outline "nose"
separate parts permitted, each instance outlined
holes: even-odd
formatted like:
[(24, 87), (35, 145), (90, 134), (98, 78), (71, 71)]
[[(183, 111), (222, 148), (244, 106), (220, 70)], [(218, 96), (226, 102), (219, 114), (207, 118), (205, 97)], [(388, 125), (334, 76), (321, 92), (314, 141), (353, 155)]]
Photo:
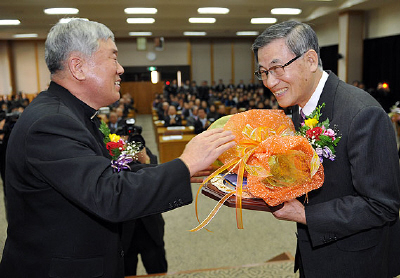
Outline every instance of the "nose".
[(274, 76), (275, 75), (269, 74), (268, 73), (267, 79), (263, 80), (263, 82), (264, 86), (270, 89), (277, 85), (279, 83), (279, 79)]
[(118, 61), (117, 64), (117, 71), (118, 75), (122, 75), (124, 73), (124, 69)]

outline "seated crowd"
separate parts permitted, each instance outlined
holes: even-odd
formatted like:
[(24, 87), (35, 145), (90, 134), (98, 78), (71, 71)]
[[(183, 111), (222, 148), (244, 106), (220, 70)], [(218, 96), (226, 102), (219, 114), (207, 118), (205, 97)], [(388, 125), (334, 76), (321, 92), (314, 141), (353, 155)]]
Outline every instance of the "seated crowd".
[(208, 128), (211, 123), (224, 116), (253, 109), (278, 109), (279, 107), (275, 97), (261, 84), (255, 84), (251, 82), (246, 86), (242, 79), (237, 86), (233, 85), (232, 82), (225, 86), (220, 78), (218, 84), (214, 83), (209, 87), (207, 81), (203, 81), (201, 86), (197, 86), (195, 81), (187, 81), (180, 87), (178, 87), (175, 80), (170, 83), (172, 84), (165, 85), (163, 93), (157, 95), (153, 103), (153, 108), (157, 110), (158, 119), (164, 121), (164, 126), (178, 126), (183, 125), (190, 126), (194, 126), (196, 134), (200, 133)]
[(109, 106), (110, 110), (108, 115), (99, 113), (99, 116), (103, 121), (107, 123), (111, 133), (117, 133), (117, 130), (122, 128), (125, 124), (127, 118), (133, 118), (134, 114), (136, 110), (134, 106), (134, 100), (129, 93), (124, 93), (118, 101)]

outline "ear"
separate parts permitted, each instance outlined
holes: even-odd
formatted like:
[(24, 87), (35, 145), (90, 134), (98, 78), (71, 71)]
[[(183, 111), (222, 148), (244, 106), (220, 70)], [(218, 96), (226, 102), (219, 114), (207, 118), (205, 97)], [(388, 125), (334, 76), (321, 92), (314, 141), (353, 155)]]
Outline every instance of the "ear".
[(82, 81), (86, 79), (85, 72), (85, 60), (81, 57), (75, 55), (71, 55), (68, 60), (68, 68), (72, 76), (76, 79), (80, 81)]
[(318, 55), (315, 50), (311, 49), (304, 54), (305, 56), (306, 62), (307, 62), (309, 66), (311, 71), (313, 72), (317, 71), (318, 67)]

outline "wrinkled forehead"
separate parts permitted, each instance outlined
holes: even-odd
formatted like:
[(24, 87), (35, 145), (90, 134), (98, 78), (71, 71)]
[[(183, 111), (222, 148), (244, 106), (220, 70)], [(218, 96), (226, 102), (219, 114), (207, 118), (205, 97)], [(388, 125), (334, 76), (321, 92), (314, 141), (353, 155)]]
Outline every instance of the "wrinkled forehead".
[(268, 68), (275, 65), (280, 65), (286, 63), (288, 60), (288, 58), (294, 55), (289, 49), (284, 39), (277, 39), (266, 45), (258, 49), (258, 63), (260, 67)]

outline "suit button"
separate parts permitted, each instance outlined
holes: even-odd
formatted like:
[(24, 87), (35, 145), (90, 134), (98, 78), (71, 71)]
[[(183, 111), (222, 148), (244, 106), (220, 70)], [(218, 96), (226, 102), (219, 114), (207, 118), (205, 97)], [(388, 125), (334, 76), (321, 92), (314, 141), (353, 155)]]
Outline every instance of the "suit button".
[(120, 255), (122, 257), (124, 257), (124, 252), (125, 251), (121, 250)]

